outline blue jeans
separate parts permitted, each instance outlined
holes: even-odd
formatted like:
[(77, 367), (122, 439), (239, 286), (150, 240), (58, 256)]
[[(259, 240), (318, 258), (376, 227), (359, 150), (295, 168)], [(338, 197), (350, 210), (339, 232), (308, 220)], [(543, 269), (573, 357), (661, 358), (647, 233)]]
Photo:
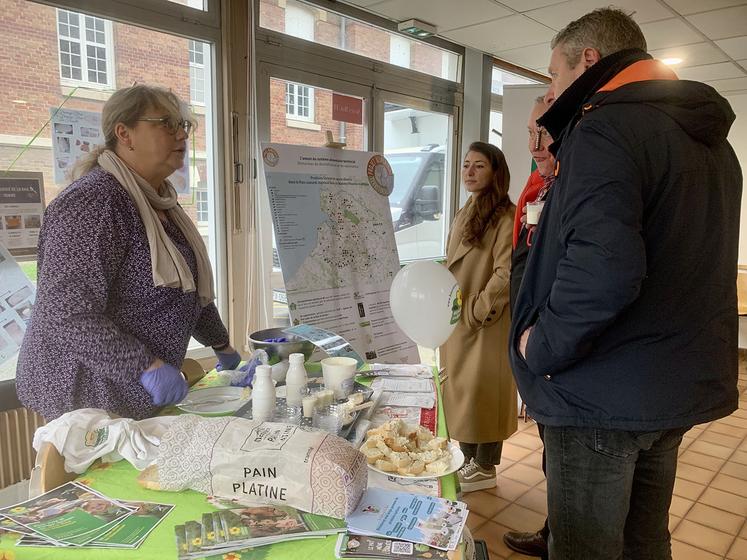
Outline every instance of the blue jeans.
[(550, 560), (671, 560), (670, 534), (668, 530), (668, 512), (675, 480), (678, 448), (684, 434), (690, 427), (654, 432), (634, 432), (585, 428), (544, 426), (544, 439), (547, 456), (548, 510), (550, 533), (549, 546)]

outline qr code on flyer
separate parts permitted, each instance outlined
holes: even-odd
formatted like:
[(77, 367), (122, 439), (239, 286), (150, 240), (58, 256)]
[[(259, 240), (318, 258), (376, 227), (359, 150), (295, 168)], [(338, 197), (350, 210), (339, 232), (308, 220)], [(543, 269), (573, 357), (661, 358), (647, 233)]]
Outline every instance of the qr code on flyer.
[(407, 542), (396, 541), (392, 542), (391, 549), (391, 554), (402, 555), (412, 555), (414, 551), (413, 543)]

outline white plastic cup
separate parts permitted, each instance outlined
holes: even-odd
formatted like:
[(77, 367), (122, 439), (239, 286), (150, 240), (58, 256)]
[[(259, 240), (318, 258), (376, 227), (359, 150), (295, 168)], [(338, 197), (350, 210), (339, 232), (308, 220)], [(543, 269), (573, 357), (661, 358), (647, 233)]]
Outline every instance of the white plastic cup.
[(325, 387), (334, 391), (334, 395), (336, 399), (342, 399), (347, 397), (352, 390), (353, 382), (357, 367), (357, 360), (349, 357), (333, 357), (321, 360), (323, 378)]
[(528, 202), (526, 205), (526, 221), (527, 225), (534, 225), (538, 224), (540, 216), (544, 206), (544, 201), (540, 201), (536, 202)]

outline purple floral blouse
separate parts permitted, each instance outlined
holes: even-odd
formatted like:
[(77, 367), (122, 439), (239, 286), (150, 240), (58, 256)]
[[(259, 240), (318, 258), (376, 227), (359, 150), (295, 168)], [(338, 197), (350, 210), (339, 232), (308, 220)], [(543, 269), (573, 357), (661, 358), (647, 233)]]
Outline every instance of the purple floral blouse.
[[(100, 168), (96, 168), (65, 189), (47, 208), (39, 240), (37, 298), (19, 356), (16, 381), (19, 399), (48, 420), (78, 408), (101, 408), (124, 417), (139, 419), (156, 414), (157, 408), (139, 381), (139, 376), (157, 357), (177, 368), (181, 366), (191, 335), (206, 347), (228, 344), (228, 334), (213, 303), (201, 308), (196, 292), (186, 293), (176, 288), (155, 287), (152, 278), (149, 244), (138, 211), (126, 191), (112, 175)], [(178, 228), (169, 222), (164, 227), (197, 279), (196, 256)]]

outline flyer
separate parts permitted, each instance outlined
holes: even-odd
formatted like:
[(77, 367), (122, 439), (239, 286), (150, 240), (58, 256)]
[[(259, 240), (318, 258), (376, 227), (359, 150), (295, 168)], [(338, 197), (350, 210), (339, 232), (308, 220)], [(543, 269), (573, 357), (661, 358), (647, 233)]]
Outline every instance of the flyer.
[(356, 510), (346, 518), (349, 531), (366, 535), (388, 537), (426, 545), (443, 550), (454, 550), (459, 543), (468, 513), (466, 504), (462, 502), (452, 501), (437, 497), (390, 491), (376, 488), (369, 488), (362, 498)]
[(8, 250), (0, 242), (0, 364), (10, 360), (19, 350), (30, 318), (35, 298), (35, 289)]
[(355, 351), (367, 361), (406, 363), (419, 363), (417, 347), (397, 326), (391, 314), (389, 296), (392, 281), (400, 267), (388, 199), (393, 183), (391, 168), (383, 156), (375, 153), (279, 144), (263, 144), (263, 162), (278, 253), (286, 289), (292, 325), (306, 324), (335, 332), (349, 342)]
[(6, 247), (13, 256), (20, 257), (26, 256), (32, 258), (36, 255), (39, 236), (44, 208), (44, 193), (43, 174), (31, 172), (14, 172), (0, 175), (0, 244)]
[[(136, 502), (122, 501), (121, 503), (129, 507), (136, 508), (132, 513), (95, 540), (84, 545), (85, 548), (137, 548), (174, 507), (173, 505), (148, 502)], [(52, 547), (59, 545), (35, 536), (25, 536), (18, 541), (17, 546)]]
[(41, 538), (65, 545), (81, 545), (96, 540), (132, 513), (133, 509), (106, 497), (83, 485), (75, 482), (70, 482), (34, 498), (15, 505), (0, 509), (0, 514), (15, 523), (31, 530)]

